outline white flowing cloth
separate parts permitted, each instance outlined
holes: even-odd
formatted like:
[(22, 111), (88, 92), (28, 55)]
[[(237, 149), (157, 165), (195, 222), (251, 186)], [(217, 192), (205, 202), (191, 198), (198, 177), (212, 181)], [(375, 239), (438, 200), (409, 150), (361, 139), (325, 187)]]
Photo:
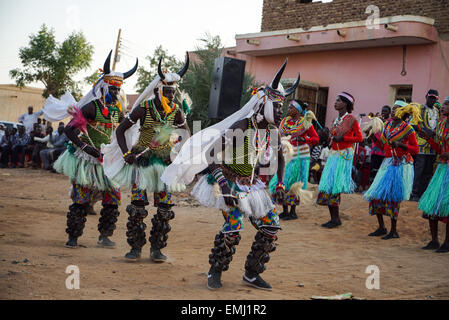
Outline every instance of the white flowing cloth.
[[(109, 179), (113, 179), (119, 172), (125, 164), (122, 151), (117, 140), (115, 132), (112, 137), (111, 143), (106, 145), (102, 144), (101, 149), (103, 156), (103, 168), (106, 175)], [(160, 92), (162, 89), (162, 82), (159, 76), (156, 77), (147, 87), (138, 98), (131, 109), (130, 113), (144, 101), (154, 98), (154, 89), (159, 88)], [(125, 137), (128, 150), (130, 150), (137, 144), (140, 133), (140, 121), (136, 121), (129, 129), (125, 131)], [(167, 82), (177, 82), (180, 80), (180, 76), (175, 73), (164, 73), (166, 83)]]
[[(240, 185), (237, 181), (236, 184), (241, 191), (236, 193), (238, 202), (238, 206), (243, 213), (247, 216), (259, 219), (266, 216), (269, 212), (275, 208), (275, 206), (266, 190), (266, 185), (262, 181), (257, 179), (251, 187), (244, 185)], [(217, 183), (213, 184), (209, 184), (207, 180), (207, 175), (203, 175), (192, 189), (191, 194), (199, 202), (204, 206), (219, 209), (228, 212), (229, 208), (225, 203), (224, 198), (220, 191)]]
[[(102, 77), (85, 96), (84, 95), (78, 103), (76, 101), (68, 89), (63, 96), (59, 99), (56, 98), (51, 95), (47, 98), (42, 110), (45, 119), (51, 122), (60, 121), (72, 115), (73, 111), (73, 108), (77, 107), (80, 108), (92, 101), (100, 98), (103, 94), (106, 95), (108, 91), (108, 84), (104, 82), (103, 77)], [(117, 72), (112, 72), (107, 76), (118, 76), (123, 78), (123, 73)]]
[(259, 111), (262, 105), (265, 104), (265, 114), (273, 110), (273, 106), (272, 102), (269, 98), (263, 91), (259, 90), (241, 109), (218, 123), (202, 130), (192, 136), (186, 141), (175, 159), (165, 170), (160, 179), (166, 184), (170, 185), (174, 183), (190, 184), (193, 180), (196, 174), (207, 168), (209, 164), (207, 160), (206, 153), (225, 133), (235, 122), (248, 118)]

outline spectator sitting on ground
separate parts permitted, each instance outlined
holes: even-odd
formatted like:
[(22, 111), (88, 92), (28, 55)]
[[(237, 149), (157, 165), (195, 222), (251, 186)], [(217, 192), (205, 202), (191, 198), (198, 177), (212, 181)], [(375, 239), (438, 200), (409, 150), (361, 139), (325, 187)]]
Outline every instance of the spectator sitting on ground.
[(18, 118), (18, 122), (22, 123), (25, 127), (26, 129), (26, 133), (29, 134), (33, 129), (33, 124), (37, 122), (39, 117), (43, 114), (43, 110), (33, 113), (33, 106), (29, 106), (28, 109), (28, 113), (23, 114)]
[[(12, 168), (16, 168), (16, 166), (18, 166), (22, 168), (24, 167), (25, 157), (26, 152), (28, 143), (30, 142), (30, 138), (29, 134), (26, 133), (26, 130), (24, 126), (20, 126), (18, 130), (18, 132), (14, 137), (13, 145), (12, 150)], [(19, 157), (20, 154), (20, 159)]]
[(12, 153), (12, 148), (13, 138), (12, 129), (6, 128), (5, 133), (5, 135), (1, 137), (0, 144), (0, 149), (1, 153), (0, 166), (2, 168), (7, 168), (9, 167), (10, 157)]

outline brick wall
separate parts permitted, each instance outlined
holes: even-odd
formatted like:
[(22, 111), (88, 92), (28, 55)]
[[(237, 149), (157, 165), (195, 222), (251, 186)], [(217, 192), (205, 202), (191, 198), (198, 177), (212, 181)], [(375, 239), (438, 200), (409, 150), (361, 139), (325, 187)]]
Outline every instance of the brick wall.
[(261, 32), (297, 28), (309, 29), (310, 27), (317, 26), (354, 21), (362, 21), (368, 18), (369, 14), (365, 13), (367, 7), (371, 5), (376, 5), (380, 10), (380, 18), (384, 17), (400, 15), (415, 15), (429, 17), (435, 19), (435, 26), (440, 34), (449, 34), (449, 0), (357, 0), (353, 1), (349, 0), (335, 0), (329, 3), (300, 3), (300, 0), (264, 0), (263, 9), (262, 25)]

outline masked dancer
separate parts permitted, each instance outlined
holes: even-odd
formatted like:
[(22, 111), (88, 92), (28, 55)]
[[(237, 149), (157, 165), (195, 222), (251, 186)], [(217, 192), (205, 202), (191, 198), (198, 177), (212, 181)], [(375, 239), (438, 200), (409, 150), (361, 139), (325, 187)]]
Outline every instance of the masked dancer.
[(178, 87), (178, 83), (186, 72), (189, 65), (189, 58), (187, 53), (185, 65), (176, 73), (163, 73), (161, 66), (161, 58), (158, 68), (158, 75), (148, 86), (134, 104), (132, 111), (127, 115), (116, 131), (116, 140), (103, 148), (105, 173), (108, 177), (121, 186), (132, 191), (131, 203), (125, 208), (128, 213), (127, 234), (127, 241), (132, 249), (124, 256), (129, 259), (137, 259), (141, 257), (141, 251), (146, 242), (144, 218), (149, 214), (145, 207), (149, 204), (147, 192), (152, 192), (154, 196), (154, 205), (157, 209), (152, 221), (152, 226), (149, 239), (150, 245), (150, 259), (155, 262), (163, 262), (168, 259), (161, 251), (167, 244), (168, 234), (171, 229), (169, 221), (174, 218), (172, 193), (182, 191), (186, 188), (184, 184), (173, 183), (168, 185), (163, 183), (160, 178), (165, 168), (171, 163), (170, 154), (180, 134), (176, 134), (181, 129), (185, 134), (180, 135), (186, 138), (190, 135), (182, 107), (174, 102), (175, 94)]
[[(286, 97), (294, 92), (299, 82), (299, 78), (292, 87), (285, 91), (279, 83), (287, 62), (286, 60), (269, 87), (257, 89), (248, 103), (241, 109), (222, 121), (193, 135), (183, 146), (175, 160), (164, 172), (162, 180), (167, 183), (177, 182), (190, 183), (196, 175), (207, 168), (209, 173), (202, 176), (192, 189), (192, 195), (202, 204), (208, 207), (221, 209), (225, 222), (220, 231), (215, 237), (214, 246), (209, 257), (210, 269), (208, 273), (207, 287), (212, 290), (222, 287), (221, 278), (222, 272), (227, 270), (240, 240), (240, 232), (243, 227), (243, 217), (246, 215), (257, 230), (256, 236), (246, 260), (243, 280), (244, 284), (266, 290), (271, 290), (271, 286), (259, 276), (265, 269), (265, 265), (270, 259), (269, 253), (275, 250), (276, 235), (280, 227), (277, 212), (265, 185), (256, 173), (256, 166), (262, 159), (276, 159), (278, 181), (277, 190), (277, 199), (283, 201), (285, 188), (282, 182), (284, 167), (284, 161), (280, 144), (276, 144), (277, 157), (271, 157), (269, 144), (273, 139), (279, 142), (280, 135), (277, 129), (282, 119), (282, 103)], [(223, 150), (225, 156), (217, 157)]]
[(104, 64), (103, 73), (90, 92), (77, 103), (68, 92), (60, 100), (50, 97), (44, 107), (44, 114), (48, 121), (55, 121), (72, 114), (72, 119), (65, 128), (65, 132), (70, 141), (66, 151), (62, 154), (54, 164), (55, 170), (68, 176), (72, 184), (72, 196), (73, 204), (69, 206), (69, 211), (67, 215), (67, 227), (68, 239), (66, 246), (70, 248), (78, 247), (77, 239), (82, 235), (88, 212), (88, 207), (94, 192), (98, 191), (102, 192), (102, 207), (98, 227), (100, 233), (98, 244), (105, 247), (112, 247), (116, 245), (109, 238), (113, 233), (119, 212), (118, 207), (120, 203), (120, 189), (105, 176), (102, 165), (101, 145), (110, 143), (112, 134), (120, 120), (121, 108), (118, 97), (123, 81), (133, 75), (137, 69), (138, 60), (132, 69), (125, 73), (110, 71), (111, 50)]

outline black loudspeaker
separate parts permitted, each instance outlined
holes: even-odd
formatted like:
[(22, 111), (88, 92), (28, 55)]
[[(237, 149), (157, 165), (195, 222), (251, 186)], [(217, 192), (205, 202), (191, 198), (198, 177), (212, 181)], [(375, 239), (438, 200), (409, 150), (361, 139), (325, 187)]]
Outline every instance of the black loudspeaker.
[(209, 100), (209, 118), (222, 120), (223, 119), (240, 109), (240, 105), (242, 94), (246, 61), (226, 57), (222, 57), (215, 60)]

